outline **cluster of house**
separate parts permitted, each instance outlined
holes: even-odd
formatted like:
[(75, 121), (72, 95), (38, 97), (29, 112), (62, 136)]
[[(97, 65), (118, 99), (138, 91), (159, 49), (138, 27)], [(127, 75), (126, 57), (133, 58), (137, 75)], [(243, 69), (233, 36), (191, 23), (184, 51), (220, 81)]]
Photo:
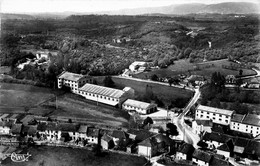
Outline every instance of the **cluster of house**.
[(140, 101), (135, 100), (131, 99), (134, 98), (134, 91), (131, 87), (126, 87), (122, 90), (111, 88), (106, 87), (92, 84), (93, 82), (93, 78), (89, 76), (86, 76), (79, 74), (72, 73), (64, 71), (58, 77), (58, 88), (62, 88), (64, 86), (69, 87), (74, 94), (80, 95), (89, 100), (99, 103), (107, 104), (108, 105), (121, 107), (123, 110), (130, 111), (132, 110), (137, 112), (141, 114), (148, 114), (157, 111), (157, 105), (153, 103), (148, 103)]
[[(260, 82), (259, 78), (252, 78), (252, 79), (242, 84), (241, 87), (251, 89), (259, 89), (260, 87)], [(233, 75), (228, 75), (225, 77), (226, 81), (226, 86), (231, 85), (233, 85), (237, 83), (237, 79), (239, 78), (237, 78)]]
[(27, 62), (21, 63), (16, 67), (21, 70), (23, 69), (25, 65), (29, 65), (33, 66), (37, 64), (38, 68), (43, 70), (47, 70), (47, 69), (49, 65), (49, 61), (51, 56), (57, 56), (58, 52), (54, 51), (42, 50), (33, 51), (29, 50), (31, 51), (25, 50), (20, 50), (24, 52), (32, 53), (37, 57), (33, 59), (31, 59), (27, 58), (26, 61)]
[[(260, 160), (260, 143), (259, 139), (260, 133), (260, 118), (258, 115), (250, 114), (243, 115), (237, 114), (233, 111), (229, 110), (216, 108), (200, 105), (196, 108), (195, 119), (192, 123), (193, 132), (201, 136), (201, 140), (197, 145), (206, 149), (208, 149), (202, 153), (209, 153), (206, 155), (210, 155), (211, 151), (215, 151), (216, 154), (224, 156), (224, 159), (231, 157), (237, 158), (236, 157), (249, 159), (254, 160)], [(204, 163), (199, 165), (208, 165), (205, 160)], [(222, 129), (228, 130), (225, 133)]]
[(0, 145), (11, 146), (17, 146), (22, 144), (33, 143), (44, 145), (48, 145), (48, 143), (56, 144), (60, 144), (64, 145), (66, 143), (70, 145), (79, 146), (84, 147), (93, 144), (97, 144), (101, 145), (102, 149), (107, 150), (109, 149), (125, 151), (126, 152), (136, 154), (143, 156), (150, 157), (167, 152), (173, 151), (173, 140), (166, 136), (162, 134), (149, 132), (148, 130), (142, 130), (130, 129), (126, 131), (121, 130), (105, 129), (97, 128), (89, 125), (76, 123), (66, 123), (52, 119), (46, 117), (22, 114), (2, 114), (0, 117)]
[(215, 153), (208, 151), (201, 150), (199, 149), (195, 149), (192, 145), (187, 143), (183, 143), (183, 144), (179, 146), (179, 147), (176, 151), (176, 159), (182, 161), (186, 161), (187, 166), (188, 165), (192, 165), (195, 164), (201, 166), (228, 166), (230, 165), (223, 155)]

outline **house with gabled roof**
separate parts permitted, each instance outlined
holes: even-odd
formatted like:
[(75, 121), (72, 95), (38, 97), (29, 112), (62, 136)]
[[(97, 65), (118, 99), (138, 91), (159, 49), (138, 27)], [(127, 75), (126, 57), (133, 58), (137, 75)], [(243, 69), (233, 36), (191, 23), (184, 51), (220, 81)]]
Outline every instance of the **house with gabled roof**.
[(6, 135), (4, 134), (10, 134), (10, 132), (11, 128), (13, 124), (12, 122), (3, 121), (5, 122), (0, 122), (0, 134)]
[(223, 155), (227, 158), (229, 158), (232, 151), (232, 149), (230, 149), (228, 145), (225, 143), (223, 144), (217, 148), (217, 154)]
[(129, 134), (129, 138), (136, 142), (137, 143), (138, 143), (146, 139), (155, 135), (157, 134), (150, 132), (146, 130), (141, 129), (141, 130), (134, 129), (130, 129), (126, 132)]
[(192, 161), (198, 165), (201, 166), (210, 166), (210, 164), (213, 158), (213, 155), (207, 152), (197, 149), (196, 149), (193, 154), (192, 157)]
[(87, 136), (86, 138), (88, 142), (89, 143), (94, 144), (98, 144), (100, 139), (100, 132), (99, 134), (100, 130), (99, 129), (92, 127), (88, 127), (87, 130), (87, 134), (86, 132)]
[(106, 134), (104, 134), (101, 138), (101, 144), (102, 148), (106, 150), (111, 149), (114, 147), (114, 142), (112, 137)]
[(192, 155), (195, 149), (192, 145), (187, 143), (183, 143), (177, 150), (176, 154), (176, 158), (179, 160), (192, 160)]
[(118, 145), (118, 142), (121, 141), (125, 142), (129, 139), (129, 135), (125, 132), (120, 130), (113, 130), (112, 135), (111, 133), (111, 137), (112, 137), (115, 144), (116, 145)]
[(211, 133), (212, 132), (211, 128), (213, 127), (213, 123), (212, 120), (194, 120), (192, 123), (192, 128), (194, 132), (194, 133), (199, 135), (205, 132)]
[(22, 129), (22, 124), (13, 124), (11, 130), (10, 129), (10, 134), (16, 136), (20, 136)]
[(157, 111), (157, 105), (153, 103), (148, 103), (144, 102), (131, 99), (127, 99), (122, 105), (122, 107), (123, 109), (128, 111), (130, 110), (134, 110), (139, 113), (142, 114), (149, 114)]
[(225, 134), (215, 132), (209, 133), (206, 132), (203, 136), (202, 138), (202, 142), (203, 141), (208, 144), (208, 148), (210, 149), (214, 149), (217, 148), (225, 143), (226, 143), (230, 141), (232, 141), (232, 136)]
[(154, 156), (160, 153), (170, 152), (173, 148), (173, 140), (166, 136), (161, 134), (157, 134), (157, 135), (150, 137), (139, 143), (138, 144), (138, 154), (149, 158)]
[(229, 162), (226, 160), (215, 157), (213, 157), (211, 163), (210, 161), (210, 166), (230, 166)]

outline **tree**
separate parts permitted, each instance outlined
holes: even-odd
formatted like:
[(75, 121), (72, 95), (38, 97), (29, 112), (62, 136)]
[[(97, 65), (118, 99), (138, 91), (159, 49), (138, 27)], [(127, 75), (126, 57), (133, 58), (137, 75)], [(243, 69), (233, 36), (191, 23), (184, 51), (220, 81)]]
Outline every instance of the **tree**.
[(166, 135), (168, 136), (172, 135), (173, 136), (177, 136), (179, 134), (177, 128), (177, 126), (172, 123), (167, 123), (166, 127), (167, 127)]
[(144, 120), (143, 124), (145, 125), (149, 124), (149, 125), (154, 123), (152, 119), (153, 118), (148, 117)]
[(154, 75), (151, 75), (150, 79), (153, 81), (158, 81), (159, 78), (158, 77), (156, 74), (152, 74)]
[(114, 87), (115, 85), (114, 81), (112, 80), (111, 76), (106, 76), (103, 81), (104, 86), (109, 87)]
[(243, 70), (241, 68), (239, 71), (239, 75), (242, 76), (243, 72)]

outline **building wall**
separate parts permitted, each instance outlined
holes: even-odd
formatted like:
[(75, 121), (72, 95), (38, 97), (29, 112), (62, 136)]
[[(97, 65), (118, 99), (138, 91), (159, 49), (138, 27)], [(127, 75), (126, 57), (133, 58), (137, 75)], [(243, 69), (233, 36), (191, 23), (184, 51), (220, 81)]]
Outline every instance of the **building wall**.
[(230, 152), (228, 152), (220, 150), (217, 149), (217, 154), (223, 155), (227, 158), (231, 157), (230, 156)]
[(70, 87), (72, 92), (74, 93), (78, 93), (79, 83), (75, 81), (65, 80), (67, 79), (62, 79), (58, 78), (58, 87), (59, 89), (63, 87), (62, 86)]
[(101, 139), (101, 145), (103, 149), (108, 150), (109, 149), (109, 145), (108, 142), (104, 141), (106, 140)]
[(134, 110), (139, 113), (143, 114), (147, 114), (147, 110), (145, 109), (140, 108), (131, 106), (126, 104), (123, 104), (122, 106), (124, 110)]
[(223, 144), (224, 143), (220, 143), (215, 141), (207, 141), (205, 142), (209, 145), (208, 146), (209, 149), (213, 149), (214, 147), (217, 148)]
[(138, 145), (138, 154), (143, 156), (150, 157), (152, 156), (151, 149), (151, 147), (149, 147)]
[(209, 163), (207, 163), (203, 161), (193, 158), (192, 157), (192, 161), (196, 163), (197, 163), (198, 166), (209, 166)]
[(187, 155), (180, 152), (177, 152), (176, 154), (176, 158), (179, 160), (187, 160)]
[(215, 123), (221, 124), (224, 125), (229, 125), (231, 120), (231, 116), (227, 115), (217, 114), (219, 113), (214, 113), (206, 111), (203, 110), (203, 111), (197, 109), (196, 112), (195, 119), (206, 120), (211, 120)]
[(241, 123), (237, 122), (235, 122), (231, 121), (230, 128), (232, 130), (241, 132), (248, 133), (252, 134), (253, 136), (254, 137), (260, 134), (260, 126), (255, 126)]
[(114, 98), (106, 96), (97, 95), (97, 94), (90, 93), (83, 91), (79, 91), (79, 94), (87, 99), (94, 101), (97, 101), (97, 103), (100, 102), (100, 103), (104, 103), (110, 105), (117, 105), (119, 102), (119, 98)]
[(10, 134), (10, 128), (5, 126), (0, 126), (0, 134)]

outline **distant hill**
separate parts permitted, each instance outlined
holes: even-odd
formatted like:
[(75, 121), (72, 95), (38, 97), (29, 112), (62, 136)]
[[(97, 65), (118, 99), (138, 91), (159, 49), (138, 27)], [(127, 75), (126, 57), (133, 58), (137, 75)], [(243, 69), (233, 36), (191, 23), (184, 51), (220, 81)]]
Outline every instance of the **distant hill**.
[(176, 15), (199, 14), (205, 13), (228, 14), (260, 14), (260, 3), (256, 4), (255, 3), (239, 2), (225, 2), (227, 3), (210, 4), (194, 3), (173, 5), (158, 7), (127, 9), (118, 10), (114, 11), (104, 11), (91, 13), (89, 12), (69, 12), (71, 11), (52, 13), (41, 13), (19, 14), (10, 14), (0, 13), (1, 19), (24, 19), (45, 18), (62, 18), (66, 17), (70, 15), (85, 15), (96, 14), (119, 15), (138, 15), (157, 16)]
[(227, 2), (229, 3), (224, 3), (214, 4), (208, 5), (206, 6), (197, 13), (212, 13), (229, 14), (246, 14), (259, 13), (259, 3), (258, 5), (253, 3), (239, 2)]
[(159, 7), (144, 8), (130, 9), (126, 9), (114, 11), (106, 11), (95, 13), (92, 14), (100, 14), (119, 15), (138, 15), (158, 13), (163, 14), (172, 15), (170, 14), (177, 15), (182, 15), (196, 13), (194, 14), (205, 13), (209, 13), (230, 14), (247, 14), (260, 13), (260, 8), (259, 4), (242, 2), (230, 2), (226, 3), (210, 4), (208, 5), (200, 3), (194, 3), (186, 4), (174, 5)]
[(33, 15), (21, 14), (14, 14), (4, 13), (0, 13), (0, 18), (4, 20), (9, 19), (33, 19), (36, 17), (31, 16)]

